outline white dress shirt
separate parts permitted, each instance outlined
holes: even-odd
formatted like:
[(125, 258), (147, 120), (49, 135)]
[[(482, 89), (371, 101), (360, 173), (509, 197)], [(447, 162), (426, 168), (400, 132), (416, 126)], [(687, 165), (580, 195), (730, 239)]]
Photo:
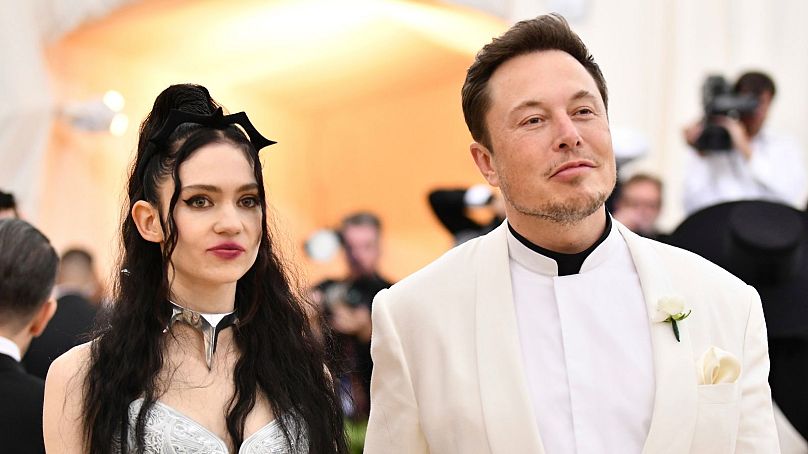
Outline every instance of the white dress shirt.
[(9, 339), (2, 336), (0, 336), (0, 354), (4, 354), (13, 358), (17, 361), (21, 361), (21, 353), (19, 348), (17, 344)]
[(523, 360), (537, 425), (547, 454), (641, 453), (650, 426), (655, 390), (652, 352), (648, 316), (637, 273), (624, 239), (613, 224), (610, 234), (584, 261), (579, 274), (558, 277), (556, 262), (530, 249), (508, 231), (508, 243), (512, 284)]
[(752, 157), (748, 161), (736, 150), (713, 152), (700, 156), (694, 151), (690, 151), (685, 168), (684, 195), (684, 208), (688, 215), (705, 207), (724, 202), (743, 200), (767, 200), (786, 204), (801, 210), (805, 209), (806, 195), (808, 184), (806, 180), (805, 157), (797, 143), (790, 138), (776, 135), (763, 130), (751, 140)]

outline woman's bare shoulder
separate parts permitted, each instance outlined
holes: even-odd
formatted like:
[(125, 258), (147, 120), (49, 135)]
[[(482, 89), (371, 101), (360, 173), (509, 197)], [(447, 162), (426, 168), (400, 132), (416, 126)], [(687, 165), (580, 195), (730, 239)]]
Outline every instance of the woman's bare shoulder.
[(45, 390), (43, 414), (43, 427), (46, 450), (50, 452), (56, 452), (70, 454), (78, 454), (85, 452), (83, 440), (83, 416), (84, 382), (91, 357), (91, 343), (86, 343), (73, 348), (56, 359), (50, 366), (45, 384)]
[(51, 365), (48, 372), (46, 381), (57, 380), (61, 381), (69, 379), (79, 374), (83, 376), (86, 372), (87, 366), (89, 362), (91, 353), (92, 341), (74, 347), (57, 358)]

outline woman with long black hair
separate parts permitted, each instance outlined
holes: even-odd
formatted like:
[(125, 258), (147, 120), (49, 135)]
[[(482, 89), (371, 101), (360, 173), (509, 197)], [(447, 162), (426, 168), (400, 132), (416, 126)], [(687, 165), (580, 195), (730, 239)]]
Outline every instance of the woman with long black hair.
[(114, 304), (91, 342), (73, 349), (54, 362), (47, 377), (44, 420), (46, 448), (49, 452), (102, 454), (111, 452), (180, 453), (342, 453), (346, 451), (340, 407), (320, 343), (308, 324), (303, 301), (290, 283), (288, 274), (274, 249), (267, 225), (266, 198), (258, 149), (273, 143), (259, 134), (244, 113), (225, 115), (203, 86), (175, 84), (161, 93), (141, 126), (136, 159), (131, 169), (122, 232), (121, 271), (115, 286)]

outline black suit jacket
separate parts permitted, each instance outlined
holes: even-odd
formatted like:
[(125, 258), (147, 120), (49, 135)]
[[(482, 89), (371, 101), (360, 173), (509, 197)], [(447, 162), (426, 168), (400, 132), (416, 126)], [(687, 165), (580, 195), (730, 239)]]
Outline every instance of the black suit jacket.
[(41, 335), (33, 340), (22, 362), (28, 372), (44, 380), (47, 374), (48, 369), (53, 360), (73, 347), (87, 341), (83, 336), (91, 330), (96, 313), (96, 308), (82, 296), (74, 294), (66, 294), (58, 299), (57, 311)]
[(45, 452), (42, 430), (42, 419), (44, 388), (44, 383), (41, 379), (26, 373), (21, 364), (9, 356), (0, 353), (0, 452), (19, 454), (39, 454)]

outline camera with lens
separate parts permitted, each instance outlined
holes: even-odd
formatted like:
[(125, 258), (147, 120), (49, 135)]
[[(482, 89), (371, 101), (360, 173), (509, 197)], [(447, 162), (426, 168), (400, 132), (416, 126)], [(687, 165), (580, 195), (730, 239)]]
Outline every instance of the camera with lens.
[(759, 101), (754, 95), (736, 93), (724, 77), (714, 75), (707, 78), (702, 87), (702, 96), (704, 111), (704, 126), (703, 131), (696, 141), (696, 149), (704, 151), (727, 151), (732, 149), (732, 140), (727, 130), (716, 121), (717, 117), (726, 116), (737, 119), (741, 117), (752, 113), (757, 108)]

